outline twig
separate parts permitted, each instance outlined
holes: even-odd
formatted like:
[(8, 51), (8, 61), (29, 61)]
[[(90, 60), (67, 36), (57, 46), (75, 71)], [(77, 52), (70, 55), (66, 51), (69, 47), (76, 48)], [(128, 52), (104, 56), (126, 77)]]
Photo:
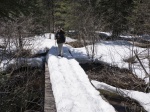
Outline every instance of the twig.
[(149, 75), (145, 68), (144, 67), (141, 61), (135, 51), (134, 52), (135, 56), (139, 62), (144, 71), (149, 78)]

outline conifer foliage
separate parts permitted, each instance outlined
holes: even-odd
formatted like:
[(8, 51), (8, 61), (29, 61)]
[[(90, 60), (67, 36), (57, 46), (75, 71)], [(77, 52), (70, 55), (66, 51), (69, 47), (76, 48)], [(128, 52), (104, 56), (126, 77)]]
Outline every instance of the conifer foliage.
[[(22, 16), (22, 15), (26, 16), (33, 15), (34, 19), (36, 15), (36, 21), (42, 23), (43, 26), (46, 26), (44, 30), (46, 31), (50, 31), (50, 32), (54, 31), (56, 27), (61, 26), (65, 28), (66, 29), (76, 29), (82, 24), (78, 23), (83, 19), (87, 17), (88, 13), (90, 13), (91, 17), (91, 18), (98, 19), (96, 20), (100, 23), (96, 23), (95, 27), (100, 26), (102, 27), (98, 30), (109, 31), (113, 33), (112, 37), (118, 37), (118, 35), (124, 32), (130, 32), (132, 28), (133, 29), (137, 31), (133, 33), (140, 33), (139, 29), (145, 30), (142, 32), (148, 32), (149, 30), (149, 22), (150, 18), (149, 14), (150, 10), (149, 5), (149, 0), (81, 0), (29, 0), (31, 1), (25, 0), (14, 0), (16, 1), (8, 0), (1, 0), (0, 5), (0, 18), (10, 18), (12, 19), (17, 16)], [(86, 11), (90, 9), (90, 12)]]

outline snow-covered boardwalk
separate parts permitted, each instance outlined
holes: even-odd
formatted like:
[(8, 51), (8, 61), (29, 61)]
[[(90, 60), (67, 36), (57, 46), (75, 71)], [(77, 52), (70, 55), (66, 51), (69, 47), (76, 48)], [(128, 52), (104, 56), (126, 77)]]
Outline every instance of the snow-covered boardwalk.
[(68, 49), (67, 47), (64, 47), (64, 56), (63, 58), (57, 57), (57, 49), (56, 47), (52, 47), (47, 55), (47, 61), (50, 74), (50, 79), (52, 84), (52, 88), (55, 100), (57, 112), (115, 112), (115, 110), (109, 103), (102, 99), (102, 97), (100, 96), (98, 91), (93, 87), (84, 71), (80, 66), (78, 62), (69, 54)]

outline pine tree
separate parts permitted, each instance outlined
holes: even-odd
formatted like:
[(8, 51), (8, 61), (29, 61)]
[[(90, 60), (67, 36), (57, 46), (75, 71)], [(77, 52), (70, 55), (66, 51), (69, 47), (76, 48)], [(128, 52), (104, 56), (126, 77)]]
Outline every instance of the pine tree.
[(98, 10), (97, 12), (99, 13), (100, 17), (103, 21), (105, 25), (105, 28), (110, 30), (111, 32), (112, 30), (112, 37), (115, 38), (119, 36), (119, 34), (123, 32), (123, 31), (127, 31), (128, 29), (128, 25), (129, 21), (128, 17), (131, 16), (132, 10), (133, 12), (134, 5), (134, 1), (132, 0), (97, 0), (96, 4), (96, 8), (94, 9)]
[(30, 14), (30, 11), (36, 7), (36, 0), (32, 0), (28, 1), (29, 0), (22, 0), (24, 1), (20, 0), (14, 0), (16, 1), (10, 0), (1, 0), (0, 5), (0, 18), (6, 18), (13, 19), (13, 16), (26, 15)]
[(130, 19), (131, 19), (130, 26), (133, 30), (132, 33), (137, 34), (150, 34), (150, 1), (148, 0), (137, 0), (136, 4), (137, 4), (134, 10)]

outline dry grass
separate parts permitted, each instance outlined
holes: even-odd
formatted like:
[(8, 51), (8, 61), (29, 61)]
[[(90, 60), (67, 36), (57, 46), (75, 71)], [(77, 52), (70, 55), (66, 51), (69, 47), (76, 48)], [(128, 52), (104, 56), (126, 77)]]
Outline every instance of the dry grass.
[(96, 80), (102, 82), (104, 82), (108, 84), (119, 88), (131, 90), (134, 90), (143, 91), (144, 93), (146, 85), (144, 80), (138, 78), (138, 77), (133, 74), (132, 73), (132, 72), (127, 69), (120, 69), (120, 68), (108, 65), (107, 64), (95, 63), (89, 64), (91, 63), (87, 63), (85, 64), (81, 64), (81, 65), (85, 71), (88, 75), (90, 79)]
[(1, 77), (0, 84), (0, 92), (1, 90), (0, 97), (0, 106), (1, 112), (18, 112), (33, 111), (43, 111), (44, 93), (44, 74), (43, 70), (40, 70), (36, 68), (25, 67), (14, 71), (10, 76), (11, 77), (6, 77), (5, 74), (1, 75), (0, 76)]
[(13, 53), (15, 59), (16, 58), (23, 57), (21, 58), (26, 57), (31, 57), (32, 54), (30, 49), (25, 50), (27, 49), (24, 49), (16, 51)]
[(133, 64), (133, 63), (137, 63), (136, 58), (137, 57), (134, 56), (130, 57), (122, 60), (125, 62)]
[[(146, 84), (145, 84), (144, 80), (142, 80), (138, 78), (131, 73), (132, 72), (126, 69), (121, 69), (117, 67), (112, 66), (102, 63), (87, 63), (85, 64), (81, 64), (81, 65), (87, 74), (88, 76), (91, 80), (95, 80), (106, 83), (115, 87), (125, 89), (132, 90), (145, 91)], [(129, 98), (124, 98), (124, 97), (108, 91), (104, 90), (100, 90), (101, 95), (105, 97), (105, 99), (109, 101), (110, 104), (114, 106), (115, 109), (119, 112), (146, 112), (137, 102)]]
[(150, 43), (135, 42), (129, 41), (129, 42), (135, 46), (143, 48), (150, 48)]
[(84, 47), (84, 45), (79, 41), (75, 41), (73, 42), (65, 43), (68, 44), (75, 48)]
[(125, 98), (117, 94), (109, 92), (109, 91), (104, 90), (100, 90), (101, 95), (102, 95), (108, 100), (111, 105), (113, 105), (118, 112), (146, 112), (143, 107), (141, 107), (139, 103), (136, 101), (129, 98)]

